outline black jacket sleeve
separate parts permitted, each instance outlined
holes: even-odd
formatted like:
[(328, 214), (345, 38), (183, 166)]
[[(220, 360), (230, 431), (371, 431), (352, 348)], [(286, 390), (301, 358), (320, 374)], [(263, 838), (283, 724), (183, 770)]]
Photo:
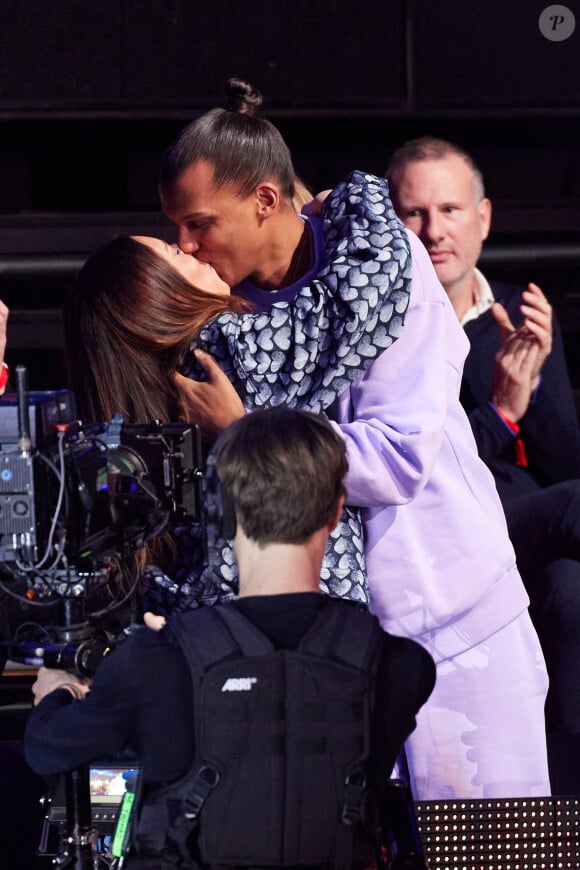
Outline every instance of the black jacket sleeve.
[[(498, 479), (513, 489), (512, 495), (518, 495), (519, 480), (525, 475), (534, 486), (544, 486), (571, 478), (580, 478), (580, 428), (565, 358), (562, 337), (558, 322), (554, 316), (552, 352), (543, 366), (540, 384), (526, 413), (519, 423), (521, 436), (529, 464), (526, 470), (517, 468), (514, 446), (516, 437), (490, 405), (492, 393), (492, 380), (496, 354), (500, 346), (500, 333), (490, 310), (476, 319), (466, 324), (465, 329), (471, 345), (465, 365), (461, 389), (461, 401), (468, 415), (480, 455)], [(503, 303), (514, 325), (518, 325), (522, 319), (520, 311), (521, 289), (509, 285), (493, 284), (494, 296)]]
[(181, 651), (169, 642), (166, 632), (155, 632), (142, 628), (118, 646), (101, 664), (92, 682), (91, 690), (83, 700), (75, 701), (66, 690), (56, 690), (45, 697), (31, 712), (25, 729), (24, 748), (26, 759), (33, 770), (44, 775), (64, 772), (100, 759), (109, 759), (128, 749), (137, 752), (142, 764), (145, 778), (151, 782), (170, 781), (181, 775), (190, 762), (193, 750), (193, 716), (191, 678)]

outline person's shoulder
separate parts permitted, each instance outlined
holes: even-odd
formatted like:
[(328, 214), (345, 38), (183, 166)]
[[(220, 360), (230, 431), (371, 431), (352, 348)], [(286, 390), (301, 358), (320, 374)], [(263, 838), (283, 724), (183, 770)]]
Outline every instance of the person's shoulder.
[(413, 640), (386, 632), (375, 615), (368, 611), (365, 606), (355, 601), (326, 596), (326, 608), (333, 608), (346, 615), (347, 620), (358, 624), (365, 632), (374, 631), (379, 639), (383, 652), (393, 660), (397, 658), (403, 660), (428, 663), (433, 661), (431, 656), (420, 644)]
[(128, 636), (116, 643), (109, 653), (102, 658), (95, 675), (100, 687), (115, 683), (121, 685), (133, 685), (136, 681), (146, 681), (154, 674), (162, 671), (166, 674), (175, 661), (179, 664), (182, 657), (180, 652), (166, 635), (164, 631), (155, 631), (143, 625), (133, 627)]
[(346, 628), (347, 624), (351, 630), (347, 633), (351, 641), (357, 642), (356, 638), (365, 639), (377, 652), (381, 646), (384, 632), (376, 616), (370, 613), (367, 607), (359, 602), (352, 600), (338, 598), (333, 596), (325, 595), (323, 612), (341, 622)]
[(428, 658), (431, 658), (430, 654), (426, 651), (424, 647), (416, 641), (409, 638), (393, 634), (383, 630), (383, 641), (386, 648), (393, 652), (397, 652), (404, 655), (408, 655), (423, 656), (424, 653)]
[(393, 704), (401, 709), (410, 709), (415, 713), (431, 694), (436, 682), (436, 665), (430, 653), (417, 642), (407, 638), (392, 635), (385, 632), (382, 650), (377, 673), (377, 693), (389, 706)]
[(427, 650), (417, 642), (411, 639), (394, 635), (387, 632), (383, 632), (383, 656), (387, 658), (392, 666), (398, 667), (411, 668), (433, 674), (433, 680), (435, 673), (435, 666), (433, 658)]
[(340, 598), (326, 594), (323, 597), (327, 610), (333, 608), (340, 612), (348, 615), (348, 618), (358, 619), (362, 622), (366, 622), (370, 624), (376, 624), (380, 629), (380, 624), (378, 620), (374, 615), (370, 613), (366, 606), (354, 600)]

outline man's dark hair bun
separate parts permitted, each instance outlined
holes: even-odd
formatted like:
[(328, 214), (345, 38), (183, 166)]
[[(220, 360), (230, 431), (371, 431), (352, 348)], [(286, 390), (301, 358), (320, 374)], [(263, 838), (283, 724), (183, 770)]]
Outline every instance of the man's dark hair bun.
[(262, 104), (263, 100), (261, 93), (254, 88), (251, 84), (239, 78), (233, 77), (228, 80), (226, 84), (226, 91), (227, 97), (226, 108), (235, 113), (242, 114), (255, 115)]

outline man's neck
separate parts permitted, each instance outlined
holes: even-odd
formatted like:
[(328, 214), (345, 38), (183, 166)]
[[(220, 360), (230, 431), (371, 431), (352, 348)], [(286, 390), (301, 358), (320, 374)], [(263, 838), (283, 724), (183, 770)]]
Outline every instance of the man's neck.
[(478, 286), (475, 271), (472, 269), (458, 281), (451, 285), (443, 285), (451, 302), (459, 321), (461, 321), (466, 312), (475, 304), (477, 297), (477, 292)]
[(320, 573), (327, 535), (321, 539), (311, 539), (305, 544), (269, 544), (261, 548), (254, 542), (246, 540), (240, 541), (237, 534), (235, 548), (239, 571), (239, 597), (307, 592), (320, 592)]

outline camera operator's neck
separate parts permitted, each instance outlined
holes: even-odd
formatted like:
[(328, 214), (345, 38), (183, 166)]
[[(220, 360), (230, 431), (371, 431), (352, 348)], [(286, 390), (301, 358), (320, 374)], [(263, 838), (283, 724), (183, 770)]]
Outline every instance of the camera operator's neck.
[(320, 592), (320, 572), (329, 529), (324, 528), (318, 531), (302, 544), (270, 544), (260, 547), (257, 543), (246, 538), (239, 528), (236, 534), (235, 546), (240, 578), (239, 597), (307, 592)]

